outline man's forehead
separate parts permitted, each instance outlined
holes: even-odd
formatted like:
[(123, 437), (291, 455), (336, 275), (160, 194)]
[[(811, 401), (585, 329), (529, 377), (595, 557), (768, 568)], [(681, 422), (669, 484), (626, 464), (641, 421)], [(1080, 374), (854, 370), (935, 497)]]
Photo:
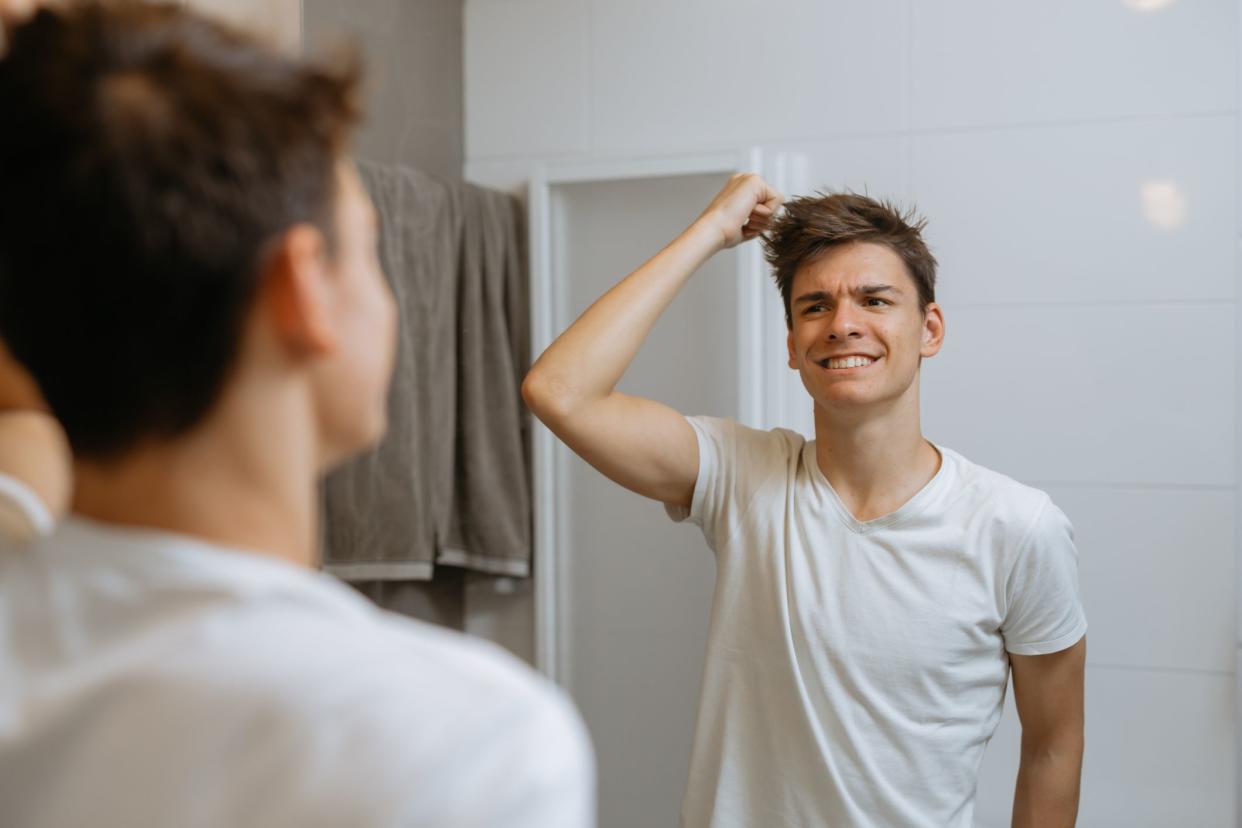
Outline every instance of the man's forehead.
[(866, 286), (888, 285), (901, 292), (915, 284), (901, 257), (885, 245), (862, 242), (832, 248), (800, 264), (795, 273), (792, 286), (794, 297), (809, 291), (837, 292), (856, 290)]

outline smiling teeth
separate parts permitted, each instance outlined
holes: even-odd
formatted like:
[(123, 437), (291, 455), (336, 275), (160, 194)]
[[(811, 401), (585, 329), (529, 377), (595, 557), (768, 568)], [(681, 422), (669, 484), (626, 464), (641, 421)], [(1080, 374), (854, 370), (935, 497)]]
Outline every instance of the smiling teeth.
[(851, 357), (828, 360), (828, 367), (831, 369), (849, 368), (862, 367), (871, 364), (874, 360), (867, 357), (856, 357)]

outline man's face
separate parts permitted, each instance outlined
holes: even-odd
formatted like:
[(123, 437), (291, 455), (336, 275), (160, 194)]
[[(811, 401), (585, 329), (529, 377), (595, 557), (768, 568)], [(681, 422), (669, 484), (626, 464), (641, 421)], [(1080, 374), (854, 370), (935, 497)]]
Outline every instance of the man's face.
[(327, 267), (331, 271), (333, 327), (338, 334), (338, 348), (316, 371), (314, 388), (321, 434), (325, 444), (324, 466), (332, 464), (375, 443), (382, 436), (387, 424), (387, 394), (395, 357), (397, 308), (378, 258), (378, 217), (352, 165), (342, 161), (338, 166), (336, 213), (336, 245)]
[(789, 366), (800, 372), (805, 387), (817, 404), (828, 412), (855, 412), (892, 401), (908, 393), (916, 393), (920, 359), (938, 353), (943, 336), (943, 321), (938, 307), (933, 303), (922, 311), (916, 285), (900, 257), (884, 245), (862, 242), (835, 247), (797, 268), (790, 292), (792, 328), (788, 336)]

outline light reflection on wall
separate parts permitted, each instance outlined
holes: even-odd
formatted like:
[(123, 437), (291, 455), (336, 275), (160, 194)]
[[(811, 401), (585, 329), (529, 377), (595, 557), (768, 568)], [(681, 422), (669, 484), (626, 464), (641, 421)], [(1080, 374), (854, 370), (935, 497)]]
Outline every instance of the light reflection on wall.
[(1177, 184), (1171, 180), (1152, 180), (1143, 183), (1140, 189), (1143, 215), (1150, 223), (1159, 228), (1169, 230), (1177, 228), (1185, 222), (1187, 211), (1187, 201)]
[(1124, 5), (1134, 10), (1144, 12), (1155, 12), (1170, 5), (1176, 0), (1123, 0)]

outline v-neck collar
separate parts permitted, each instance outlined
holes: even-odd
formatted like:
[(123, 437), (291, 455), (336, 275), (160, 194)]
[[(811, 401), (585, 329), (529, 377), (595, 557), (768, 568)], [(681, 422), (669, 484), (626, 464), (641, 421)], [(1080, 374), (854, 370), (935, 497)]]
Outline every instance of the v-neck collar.
[(848, 508), (820, 468), (816, 454), (816, 441), (808, 441), (804, 446), (803, 462), (810, 467), (812, 478), (826, 493), (828, 499), (844, 525), (857, 534), (865, 534), (895, 525), (923, 512), (934, 498), (948, 476), (948, 468), (952, 460), (948, 451), (936, 444), (929, 441), (940, 457), (939, 467), (935, 475), (926, 484), (895, 511), (867, 521), (859, 521)]

